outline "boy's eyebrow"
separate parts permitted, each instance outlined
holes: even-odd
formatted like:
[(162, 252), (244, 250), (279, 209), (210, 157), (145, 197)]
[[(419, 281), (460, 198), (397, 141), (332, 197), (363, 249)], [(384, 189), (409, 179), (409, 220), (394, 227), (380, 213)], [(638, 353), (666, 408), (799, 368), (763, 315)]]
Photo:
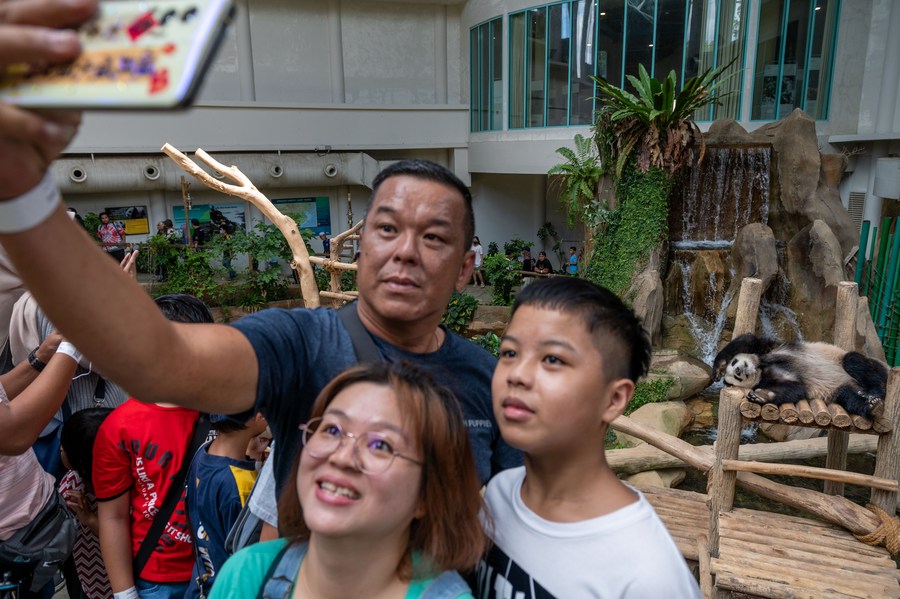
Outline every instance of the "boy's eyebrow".
[[(577, 351), (576, 347), (567, 341), (555, 339), (547, 339), (538, 343), (539, 347), (548, 347), (546, 346), (561, 347), (573, 351)], [(510, 335), (504, 335), (501, 339), (501, 341), (509, 341), (518, 343), (520, 340), (514, 336)]]

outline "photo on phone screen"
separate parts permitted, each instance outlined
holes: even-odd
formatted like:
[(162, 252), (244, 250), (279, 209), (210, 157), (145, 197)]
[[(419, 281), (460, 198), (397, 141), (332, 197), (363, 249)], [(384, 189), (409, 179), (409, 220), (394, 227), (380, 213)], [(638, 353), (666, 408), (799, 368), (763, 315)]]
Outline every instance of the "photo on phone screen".
[(226, 27), (233, 17), (233, 0), (127, 1), (101, 2), (98, 16), (78, 30), (84, 51), (74, 62), (40, 69), (28, 64), (17, 64), (0, 71), (0, 97), (4, 102), (34, 108), (121, 109), (167, 109), (186, 106), (191, 102), (208, 67)]

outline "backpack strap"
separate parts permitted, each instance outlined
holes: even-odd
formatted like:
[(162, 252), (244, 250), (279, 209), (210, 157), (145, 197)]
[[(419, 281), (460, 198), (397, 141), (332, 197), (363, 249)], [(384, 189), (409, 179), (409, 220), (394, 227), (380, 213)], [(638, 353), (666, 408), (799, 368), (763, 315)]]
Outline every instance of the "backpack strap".
[(440, 575), (433, 579), (420, 596), (420, 599), (455, 599), (461, 595), (471, 593), (471, 589), (459, 573), (453, 570), (449, 570), (441, 573)]
[(350, 336), (358, 362), (365, 363), (377, 364), (383, 361), (382, 357), (369, 332), (367, 331), (359, 318), (357, 310), (357, 302), (352, 302), (337, 310), (337, 314)]
[(307, 551), (307, 543), (294, 542), (286, 545), (277, 556), (266, 575), (265, 582), (256, 599), (289, 599), (291, 591), (302, 561)]
[(153, 519), (150, 529), (141, 544), (133, 562), (133, 568), (134, 578), (136, 582), (151, 556), (162, 533), (184, 491), (186, 476), (194, 455), (205, 441), (209, 431), (210, 423), (207, 415), (201, 413), (194, 427), (194, 431), (180, 468), (172, 480), (172, 485), (169, 489), (159, 510)]

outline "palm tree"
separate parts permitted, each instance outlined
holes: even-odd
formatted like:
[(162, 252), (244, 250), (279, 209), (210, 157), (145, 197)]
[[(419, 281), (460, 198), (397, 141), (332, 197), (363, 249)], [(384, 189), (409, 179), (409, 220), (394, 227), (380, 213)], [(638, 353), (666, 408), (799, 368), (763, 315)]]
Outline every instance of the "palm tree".
[(598, 192), (598, 187), (602, 178), (606, 174), (591, 138), (576, 134), (574, 138), (575, 151), (565, 145), (555, 151), (567, 160), (552, 167), (547, 173), (551, 178), (550, 187), (558, 189), (560, 193), (559, 198), (565, 209), (569, 228), (574, 228), (579, 223), (584, 227), (584, 259), (589, 260), (594, 244), (594, 239), (597, 228), (607, 220), (609, 215), (609, 207)]

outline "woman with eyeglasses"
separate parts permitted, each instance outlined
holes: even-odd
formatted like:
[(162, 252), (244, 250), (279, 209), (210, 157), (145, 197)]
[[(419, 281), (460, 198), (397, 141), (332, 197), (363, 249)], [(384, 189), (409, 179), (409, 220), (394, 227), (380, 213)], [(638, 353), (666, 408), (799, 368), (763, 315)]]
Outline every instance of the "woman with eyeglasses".
[(428, 374), (408, 363), (357, 366), (341, 374), (322, 390), (314, 405), (310, 420), (300, 427), (304, 446), (295, 460), (291, 476), (279, 500), (279, 527), (285, 538), (249, 546), (228, 560), (218, 575), (210, 599), (257, 597), (283, 598), (358, 597), (388, 598), (471, 597), (469, 588), (455, 570), (472, 570), (487, 545), (478, 514), (483, 502), (460, 406), (451, 392), (436, 385)]

